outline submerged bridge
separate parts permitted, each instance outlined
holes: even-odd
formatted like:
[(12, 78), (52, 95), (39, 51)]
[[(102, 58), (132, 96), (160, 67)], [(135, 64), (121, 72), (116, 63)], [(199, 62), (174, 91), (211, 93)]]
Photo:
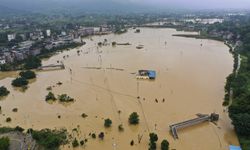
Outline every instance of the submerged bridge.
[(210, 114), (212, 115), (207, 115), (197, 114), (198, 117), (194, 119), (189, 120), (174, 124), (169, 126), (170, 128), (170, 130), (174, 139), (178, 139), (178, 135), (177, 131), (178, 129), (182, 129), (188, 127), (198, 124), (209, 121), (218, 121), (219, 117), (219, 115), (214, 113)]
[(65, 67), (63, 63), (61, 64), (56, 65), (52, 64), (51, 65), (43, 66), (39, 67), (38, 70), (51, 69), (65, 69)]

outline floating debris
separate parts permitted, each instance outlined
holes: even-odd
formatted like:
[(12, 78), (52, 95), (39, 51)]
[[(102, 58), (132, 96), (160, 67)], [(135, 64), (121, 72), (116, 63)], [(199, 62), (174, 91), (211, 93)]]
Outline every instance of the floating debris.
[(144, 45), (139, 45), (135, 48), (139, 49), (143, 49), (144, 47)]

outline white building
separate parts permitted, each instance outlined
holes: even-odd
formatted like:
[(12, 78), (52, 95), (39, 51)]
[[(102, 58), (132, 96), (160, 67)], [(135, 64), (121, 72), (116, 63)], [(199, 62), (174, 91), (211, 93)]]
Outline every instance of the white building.
[(8, 37), (8, 41), (14, 40), (16, 36), (15, 34), (8, 34), (7, 37)]
[(46, 34), (49, 38), (51, 35), (51, 30), (46, 30)]
[(3, 58), (0, 58), (0, 63), (1, 65), (6, 63), (6, 62), (5, 58), (1, 57)]
[(65, 31), (62, 31), (61, 34), (62, 36), (66, 36), (67, 35)]

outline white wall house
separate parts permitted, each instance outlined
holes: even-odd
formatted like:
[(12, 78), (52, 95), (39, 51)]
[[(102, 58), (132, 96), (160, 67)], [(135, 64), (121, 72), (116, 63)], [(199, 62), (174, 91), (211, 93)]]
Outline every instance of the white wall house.
[(6, 60), (4, 58), (0, 58), (0, 63), (1, 65), (6, 63)]
[(15, 34), (9, 34), (7, 35), (8, 41), (10, 41), (15, 39)]
[(46, 34), (49, 38), (51, 35), (51, 30), (46, 30)]

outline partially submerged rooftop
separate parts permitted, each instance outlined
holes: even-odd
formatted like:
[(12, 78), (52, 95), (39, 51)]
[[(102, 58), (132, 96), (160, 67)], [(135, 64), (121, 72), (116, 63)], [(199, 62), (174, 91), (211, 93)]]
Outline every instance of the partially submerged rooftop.
[(136, 75), (137, 79), (147, 79), (154, 80), (156, 77), (156, 71), (152, 70), (139, 70), (137, 76)]

